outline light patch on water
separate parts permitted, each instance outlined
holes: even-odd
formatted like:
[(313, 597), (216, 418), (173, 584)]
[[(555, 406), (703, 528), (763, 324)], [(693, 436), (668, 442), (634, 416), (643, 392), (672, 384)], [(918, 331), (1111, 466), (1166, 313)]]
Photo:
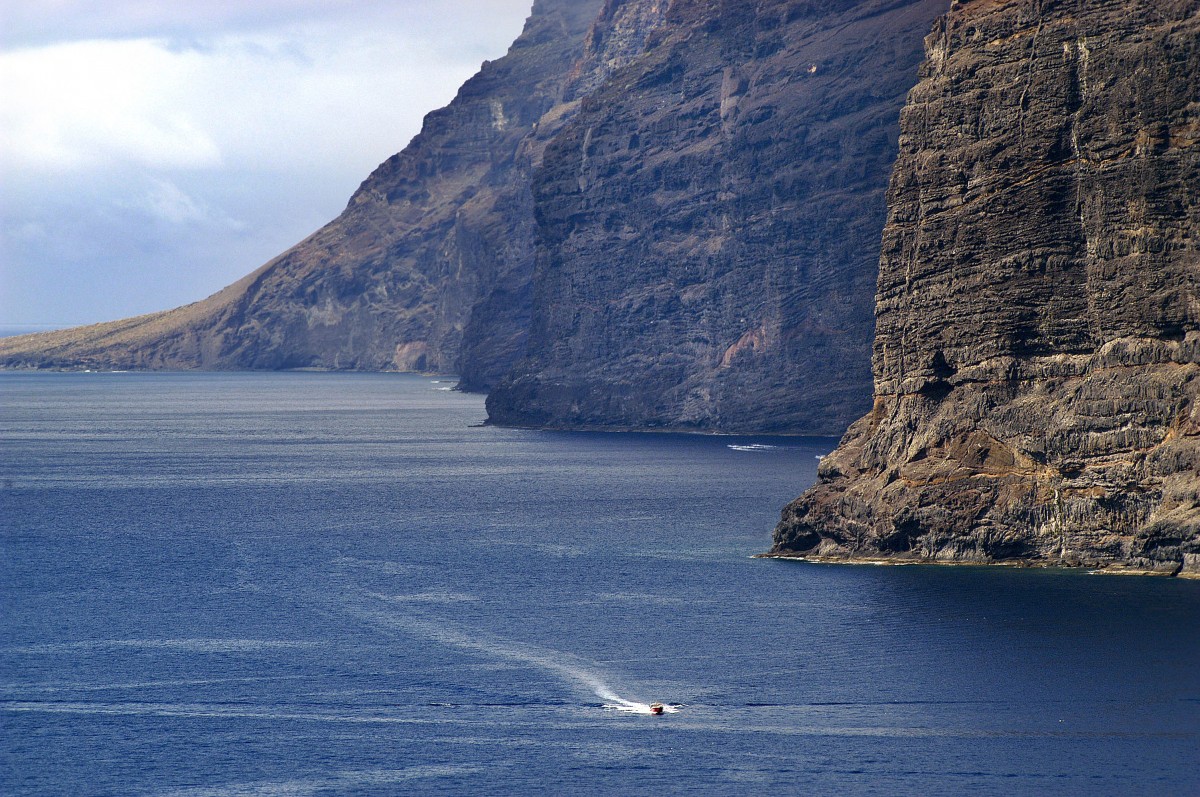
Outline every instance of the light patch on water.
[(171, 688), (183, 686), (202, 686), (235, 683), (252, 683), (312, 679), (311, 675), (286, 675), (284, 676), (254, 676), (215, 678), (177, 679), (130, 682), (120, 682), (105, 684), (62, 683), (20, 684), (0, 684), (0, 692), (8, 693), (45, 692), (53, 693), (60, 692), (114, 691)]
[(581, 547), (568, 544), (545, 542), (523, 539), (509, 539), (502, 537), (497, 537), (488, 541), (492, 545), (502, 545), (529, 548), (538, 552), (544, 556), (558, 558), (573, 558), (585, 555), (586, 551)]
[(391, 594), (371, 593), (372, 597), (382, 600), (395, 603), (416, 603), (449, 604), (479, 601), (477, 597), (464, 593), (442, 590), (430, 590), (424, 592), (409, 594)]
[(325, 793), (349, 793), (363, 788), (397, 785), (421, 779), (452, 777), (475, 774), (484, 771), (483, 767), (472, 765), (421, 765), (402, 769), (382, 770), (341, 771), (322, 778), (228, 784), (193, 788), (170, 789), (154, 792), (163, 797), (301, 797)]
[(391, 575), (405, 575), (424, 570), (423, 566), (385, 560), (374, 560), (343, 556), (333, 560), (332, 564), (342, 566), (374, 570), (381, 573)]
[(641, 604), (670, 605), (682, 605), (695, 603), (684, 598), (646, 593), (599, 593), (593, 599), (614, 602), (625, 602)]
[(9, 647), (7, 652), (27, 654), (46, 654), (82, 650), (106, 651), (113, 650), (138, 650), (201, 653), (243, 653), (292, 648), (311, 648), (319, 646), (317, 642), (303, 641), (237, 639), (125, 639), (91, 640), (63, 643), (51, 643)]
[(9, 702), (0, 707), (0, 712), (118, 716), (137, 716), (226, 719), (280, 720), (356, 724), (411, 725), (442, 725), (456, 720), (447, 717), (429, 718), (405, 717), (382, 713), (338, 713), (295, 710), (287, 707), (262, 704), (176, 703), (135, 701), (114, 702), (80, 701), (71, 702), (55, 700), (51, 701), (19, 701)]
[(649, 757), (660, 758), (659, 754), (654, 754), (644, 746), (616, 743), (607, 739), (602, 741), (563, 745), (574, 757), (593, 763), (614, 764), (632, 761), (638, 765), (645, 763)]
[(777, 449), (777, 446), (765, 444), (728, 444), (727, 448), (735, 451), (746, 452), (759, 452), (773, 450)]

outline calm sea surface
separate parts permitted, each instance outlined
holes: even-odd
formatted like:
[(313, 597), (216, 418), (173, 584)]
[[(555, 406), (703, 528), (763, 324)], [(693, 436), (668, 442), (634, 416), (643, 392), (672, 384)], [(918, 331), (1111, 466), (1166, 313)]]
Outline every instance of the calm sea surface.
[[(995, 568), (821, 566), (748, 558), (767, 547), (779, 507), (814, 480), (816, 460), (834, 440), (563, 433), (481, 428), (483, 399), (448, 391), (451, 382), (401, 376), (309, 374), (4, 374), (0, 386), (0, 795), (40, 795), (761, 794), (1200, 794), (1200, 582)], [(678, 707), (661, 718), (641, 713), (652, 699)]]

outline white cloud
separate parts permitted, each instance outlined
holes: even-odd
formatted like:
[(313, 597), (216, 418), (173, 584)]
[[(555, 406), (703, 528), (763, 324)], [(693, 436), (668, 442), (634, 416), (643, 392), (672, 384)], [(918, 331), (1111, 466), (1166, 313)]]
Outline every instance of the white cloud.
[(244, 229), (245, 225), (205, 202), (190, 195), (171, 181), (151, 177), (145, 189), (126, 205), (130, 210), (146, 213), (151, 219), (175, 225), (193, 224), (198, 225), (209, 225), (235, 232)]
[(313, 23), (326, 26), (350, 20), (366, 20), (376, 29), (394, 28), (396, 21), (422, 29), (434, 28), (439, 20), (461, 27), (469, 36), (477, 30), (506, 28), (532, 5), (532, 0), (335, 0), (129, 0), (0, 0), (0, 47), (15, 48), (89, 39), (162, 38), (184, 42), (233, 33), (273, 30), (296, 24)]
[(252, 270), (336, 215), (371, 169), (404, 146), (418, 130), (424, 113), (445, 105), (482, 60), (499, 57), (519, 32), (532, 0), (419, 0), (196, 2), (45, 0), (0, 0), (0, 323), (90, 322), (155, 310), (201, 298)]
[(219, 149), (191, 112), (172, 100), (200, 71), (196, 56), (173, 55), (146, 41), (82, 42), (0, 54), (0, 164), (8, 174), (26, 171), (71, 170), (127, 163), (163, 168), (219, 166)]

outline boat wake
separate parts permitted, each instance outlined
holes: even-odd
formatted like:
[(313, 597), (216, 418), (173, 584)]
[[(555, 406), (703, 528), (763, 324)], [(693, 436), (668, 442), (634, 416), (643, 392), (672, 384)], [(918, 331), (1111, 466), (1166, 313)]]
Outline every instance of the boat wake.
[(727, 448), (735, 451), (748, 452), (756, 452), (773, 450), (777, 448), (777, 446), (765, 444), (727, 444)]
[[(384, 625), (420, 635), (462, 650), (480, 653), (500, 659), (518, 662), (544, 670), (569, 683), (587, 688), (601, 700), (603, 709), (649, 715), (655, 713), (651, 704), (630, 700), (617, 694), (587, 663), (568, 654), (531, 645), (506, 642), (469, 635), (437, 623), (380, 612), (367, 612), (360, 614)], [(661, 713), (676, 713), (679, 707), (675, 705), (663, 705)], [(385, 600), (388, 596), (375, 594), (371, 597)]]

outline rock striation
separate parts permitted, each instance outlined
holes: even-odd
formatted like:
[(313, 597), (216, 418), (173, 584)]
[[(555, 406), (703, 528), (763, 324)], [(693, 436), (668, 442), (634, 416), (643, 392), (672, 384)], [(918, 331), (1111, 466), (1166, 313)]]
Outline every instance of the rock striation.
[(630, 0), (621, 7), (628, 19), (660, 18), (645, 40), (645, 52), (611, 74), (583, 100), (578, 114), (549, 145), (533, 181), (537, 234), (534, 298), (527, 355), (487, 399), (493, 423), (561, 428), (636, 428), (838, 434), (869, 406), (872, 301), (885, 214), (884, 195), (896, 149), (899, 111), (917, 76), (922, 41), (946, 0), (844, 0), (816, 5), (791, 1)]
[(485, 63), (449, 106), (426, 116), (421, 134), (367, 178), (336, 220), (245, 278), (205, 300), (167, 312), (71, 330), (0, 340), (0, 366), (16, 367), (217, 368), (310, 368), (461, 372), (467, 386), (483, 389), (505, 372), (523, 350), (528, 320), (534, 232), (530, 178), (552, 133), (568, 121), (579, 103), (567, 97), (568, 86), (588, 76), (579, 65), (581, 49), (603, 4), (601, 0), (536, 0), (523, 32), (503, 59)]
[(0, 340), (0, 367), (339, 369), (458, 372), (463, 390), (488, 390), (513, 369), (488, 403), (492, 422), (537, 426), (836, 433), (867, 407), (874, 290), (887, 177), (896, 151), (897, 116), (921, 58), (921, 40), (947, 0), (838, 0), (818, 6), (793, 0), (537, 0), (524, 30), (505, 57), (484, 66), (448, 107), (428, 115), (420, 135), (366, 179), (339, 218), (242, 280), (203, 301), (167, 312), (60, 332)]
[(926, 41), (927, 59), (901, 117), (899, 152), (889, 191), (877, 293), (873, 407), (820, 465), (818, 484), (784, 510), (772, 553), (822, 558), (1035, 563), (1200, 576), (1200, 4), (1193, 0), (1088, 3), (1016, 0), (959, 1)]

